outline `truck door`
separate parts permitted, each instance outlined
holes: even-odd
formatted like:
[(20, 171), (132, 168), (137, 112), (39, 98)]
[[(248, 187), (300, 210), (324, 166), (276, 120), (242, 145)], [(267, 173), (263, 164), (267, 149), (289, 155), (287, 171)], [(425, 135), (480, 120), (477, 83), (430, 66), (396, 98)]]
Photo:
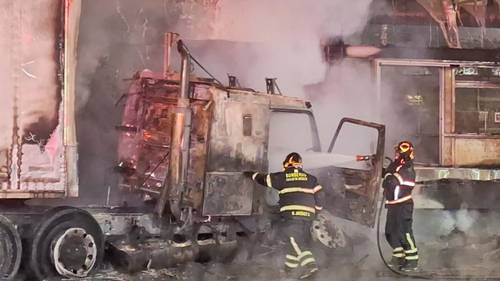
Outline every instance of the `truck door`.
[(367, 226), (373, 227), (375, 221), (377, 204), (380, 187), (384, 154), (385, 126), (383, 125), (350, 118), (343, 118), (340, 122), (328, 149), (328, 157), (332, 158), (333, 165), (316, 169), (315, 172), (325, 191), (325, 202), (324, 207), (335, 215)]
[(251, 95), (247, 93), (235, 91), (228, 94), (224, 91), (212, 88), (214, 99), (214, 116), (211, 125), (204, 191), (203, 216), (246, 216), (259, 211), (261, 189), (255, 189), (253, 183), (245, 179), (241, 172), (246, 170), (263, 171), (267, 170), (267, 146), (269, 111), (269, 100), (266, 96), (258, 95)]

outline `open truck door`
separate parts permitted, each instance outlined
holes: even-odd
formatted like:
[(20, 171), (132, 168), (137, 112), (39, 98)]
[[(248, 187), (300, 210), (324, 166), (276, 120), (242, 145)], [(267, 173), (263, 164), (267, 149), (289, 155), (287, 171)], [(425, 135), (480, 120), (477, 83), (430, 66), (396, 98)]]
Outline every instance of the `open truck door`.
[(378, 194), (380, 186), (384, 156), (385, 126), (380, 124), (349, 118), (343, 118), (337, 127), (326, 156), (335, 160), (333, 165), (319, 168), (312, 171), (317, 177), (323, 188), (325, 194), (324, 203), (324, 208), (335, 216), (359, 223), (373, 228), (375, 222)]

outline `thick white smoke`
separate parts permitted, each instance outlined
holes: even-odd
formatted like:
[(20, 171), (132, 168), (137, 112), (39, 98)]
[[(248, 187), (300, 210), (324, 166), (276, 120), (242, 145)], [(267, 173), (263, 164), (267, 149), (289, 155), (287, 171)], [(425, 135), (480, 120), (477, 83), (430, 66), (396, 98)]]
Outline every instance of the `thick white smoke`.
[(288, 95), (303, 96), (302, 86), (322, 80), (326, 69), (321, 56), (320, 39), (332, 35), (349, 35), (361, 30), (366, 22), (370, 0), (358, 1), (354, 4), (346, 1), (330, 1), (326, 0), (318, 1), (288, 0), (270, 1), (251, 1), (237, 0), (235, 1), (221, 1), (216, 20), (215, 29), (211, 39), (217, 39), (247, 42), (259, 42), (255, 49), (256, 58), (244, 74), (250, 85), (262, 85), (264, 75), (277, 77), (281, 89)]
[[(275, 77), (283, 94), (312, 100), (314, 110), (317, 116), (323, 148), (328, 144), (340, 117), (347, 116), (369, 119), (374, 117), (369, 107), (363, 109), (360, 102), (363, 98), (373, 97), (375, 93), (370, 76), (370, 65), (347, 60), (329, 71), (322, 57), (321, 40), (334, 36), (348, 37), (363, 30), (369, 16), (371, 0), (361, 0), (356, 2), (323, 0), (319, 1), (287, 0), (268, 1), (222, 0), (217, 3), (215, 15), (210, 14), (213, 23), (204, 29), (195, 30), (190, 34), (183, 34), (190, 38), (202, 40), (222, 40), (241, 43), (232, 47), (241, 51), (228, 48), (224, 56), (208, 48), (193, 54), (217, 77), (222, 81), (228, 72), (237, 76), (244, 86), (263, 91), (265, 88), (264, 77)], [(303, 87), (318, 83), (323, 83), (316, 91), (308, 92)]]

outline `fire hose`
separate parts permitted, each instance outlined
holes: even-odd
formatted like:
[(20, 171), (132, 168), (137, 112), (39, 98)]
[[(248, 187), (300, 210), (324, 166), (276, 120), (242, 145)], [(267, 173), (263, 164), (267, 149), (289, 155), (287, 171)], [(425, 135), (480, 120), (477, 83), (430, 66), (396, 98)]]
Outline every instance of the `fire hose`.
[(430, 280), (436, 278), (443, 280), (443, 279), (454, 280), (474, 280), (474, 279), (486, 281), (487, 280), (499, 280), (498, 277), (465, 275), (467, 276), (447, 275), (434, 272), (423, 272), (412, 274), (408, 274), (394, 269), (389, 266), (383, 255), (381, 247), (380, 238), (380, 226), (381, 216), (384, 205), (384, 201), (380, 199), (380, 204), (378, 210), (376, 226), (376, 230), (377, 232), (376, 237), (376, 241), (379, 254), (381, 259), (383, 263), (389, 270), (397, 275), (404, 277), (407, 277), (415, 279), (421, 279)]
[[(483, 276), (470, 276), (472, 275), (464, 276), (458, 276), (439, 274), (435, 272), (426, 272), (424, 271), (416, 273), (411, 274), (399, 271), (389, 266), (383, 255), (382, 250), (380, 243), (380, 219), (382, 216), (382, 211), (384, 208), (384, 200), (380, 200), (377, 216), (377, 247), (380, 258), (384, 264), (391, 272), (395, 274), (403, 277), (407, 277), (417, 279), (422, 279), (429, 280), (435, 278), (447, 279), (451, 279), (458, 280), (456, 279), (469, 280), (475, 279), (488, 280), (498, 280), (498, 278), (489, 277)], [(373, 160), (374, 155), (356, 155), (356, 161), (366, 161)], [(390, 158), (387, 159), (391, 160)]]
[(384, 205), (384, 201), (380, 199), (380, 202), (378, 210), (377, 219), (376, 234), (377, 238), (376, 240), (377, 244), (378, 252), (382, 261), (387, 268), (392, 272), (396, 274), (401, 276), (414, 278), (421, 279), (432, 279), (433, 276), (429, 276), (422, 274), (407, 274), (403, 272), (398, 271), (390, 267), (385, 259), (383, 254), (382, 252), (380, 240), (380, 226), (381, 216)]
[[(432, 279), (432, 276), (428, 276), (423, 274), (409, 274), (396, 270), (389, 266), (383, 255), (381, 247), (380, 238), (380, 224), (382, 212), (384, 205), (384, 201), (380, 200), (377, 216), (376, 227), (376, 241), (379, 255), (383, 263), (389, 270), (397, 275), (419, 279)], [(371, 161), (374, 159), (375, 155), (356, 155), (356, 161)], [(393, 159), (386, 157), (384, 157), (390, 161)]]

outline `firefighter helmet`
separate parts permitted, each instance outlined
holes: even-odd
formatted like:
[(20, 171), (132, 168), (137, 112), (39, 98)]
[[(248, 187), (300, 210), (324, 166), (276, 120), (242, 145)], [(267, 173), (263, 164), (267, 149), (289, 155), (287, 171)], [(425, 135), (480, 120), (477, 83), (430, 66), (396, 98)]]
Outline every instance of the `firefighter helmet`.
[(283, 162), (283, 167), (286, 168), (290, 167), (291, 166), (296, 166), (294, 167), (302, 166), (302, 158), (297, 152), (293, 152), (289, 154), (288, 154)]
[(398, 144), (395, 148), (397, 154), (401, 156), (404, 160), (413, 160), (415, 157), (414, 147), (412, 143), (409, 141), (402, 141), (398, 143)]

